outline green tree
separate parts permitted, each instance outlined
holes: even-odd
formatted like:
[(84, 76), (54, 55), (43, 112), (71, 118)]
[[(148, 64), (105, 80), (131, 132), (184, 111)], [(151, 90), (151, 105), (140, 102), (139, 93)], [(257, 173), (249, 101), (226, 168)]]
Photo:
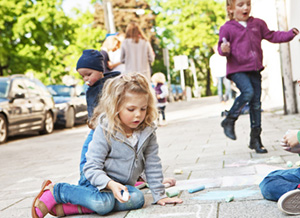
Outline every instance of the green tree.
[(84, 49), (99, 49), (101, 41), (107, 32), (103, 29), (94, 27), (94, 16), (90, 11), (81, 12), (78, 8), (74, 17), (67, 17), (62, 9), (62, 0), (9, 0), (11, 1), (0, 0), (0, 14), (1, 18), (0, 23), (0, 76), (5, 75), (30, 72), (34, 73), (34, 76), (40, 79), (46, 84), (54, 82), (61, 83), (63, 75), (72, 75), (79, 78), (79, 76), (75, 69), (76, 63), (81, 54)]
[(50, 65), (55, 65), (57, 61), (56, 56), (57, 50), (63, 50), (68, 46), (75, 29), (70, 25), (69, 18), (66, 17), (61, 7), (61, 0), (52, 1), (44, 0), (37, 0), (33, 1), (27, 0), (9, 0), (11, 1), (0, 0), (0, 14), (1, 18), (0, 23), (0, 75), (20, 73), (24, 73), (29, 69), (40, 72), (44, 72), (48, 69)]
[[(159, 0), (150, 0), (152, 7), (157, 14), (156, 21), (156, 31), (160, 39), (161, 47), (166, 47), (169, 49), (170, 57), (177, 55), (186, 55), (190, 58), (193, 58), (196, 66), (197, 76), (199, 83), (205, 89), (205, 95), (211, 95), (211, 91), (210, 86), (211, 82), (209, 66), (209, 58), (213, 53), (212, 47), (217, 43), (219, 27), (225, 22), (225, 5), (224, 1), (210, 0)], [(185, 72), (186, 84), (193, 87), (191, 71), (187, 70)], [(172, 80), (179, 76), (179, 72), (172, 72)]]

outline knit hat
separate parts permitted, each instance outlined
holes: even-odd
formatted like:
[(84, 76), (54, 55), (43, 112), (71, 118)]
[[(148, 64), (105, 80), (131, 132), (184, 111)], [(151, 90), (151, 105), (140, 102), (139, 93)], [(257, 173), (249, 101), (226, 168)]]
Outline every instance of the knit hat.
[(88, 50), (84, 50), (82, 55), (79, 59), (77, 63), (76, 70), (77, 70), (80, 68), (86, 68), (93, 69), (98, 71), (103, 72), (103, 58), (102, 54), (98, 51), (93, 49), (86, 49)]

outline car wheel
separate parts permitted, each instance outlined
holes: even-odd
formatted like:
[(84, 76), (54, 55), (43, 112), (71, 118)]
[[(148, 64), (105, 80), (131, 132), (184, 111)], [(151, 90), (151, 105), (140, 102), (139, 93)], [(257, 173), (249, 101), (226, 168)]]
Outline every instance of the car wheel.
[(54, 128), (54, 122), (53, 118), (52, 113), (48, 111), (46, 114), (44, 124), (43, 131), (42, 129), (41, 134), (49, 134), (53, 132)]
[(66, 120), (65, 127), (68, 128), (72, 128), (74, 126), (75, 122), (75, 111), (73, 107), (70, 107), (67, 112), (66, 115)]
[(0, 114), (0, 144), (5, 142), (7, 140), (8, 132), (8, 126), (7, 121), (4, 115)]

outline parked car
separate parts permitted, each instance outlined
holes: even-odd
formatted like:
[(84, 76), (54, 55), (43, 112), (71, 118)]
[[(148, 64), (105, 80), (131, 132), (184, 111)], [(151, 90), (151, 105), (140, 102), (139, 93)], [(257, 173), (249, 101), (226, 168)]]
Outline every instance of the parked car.
[(31, 79), (23, 75), (19, 75), (15, 74), (15, 75), (4, 77), (0, 77), (0, 144), (5, 142), (8, 136), (11, 136), (25, 133), (31, 131), (38, 131), (42, 134), (48, 134), (53, 132), (57, 111), (55, 107), (54, 100), (44, 84), (40, 81), (36, 79)]
[(62, 125), (67, 128), (70, 128), (79, 123), (85, 123), (88, 117), (87, 106), (84, 90), (79, 89), (80, 91), (74, 86), (58, 85), (49, 85), (47, 87), (50, 92), (53, 96), (55, 102), (55, 106), (58, 111), (56, 123), (58, 125)]

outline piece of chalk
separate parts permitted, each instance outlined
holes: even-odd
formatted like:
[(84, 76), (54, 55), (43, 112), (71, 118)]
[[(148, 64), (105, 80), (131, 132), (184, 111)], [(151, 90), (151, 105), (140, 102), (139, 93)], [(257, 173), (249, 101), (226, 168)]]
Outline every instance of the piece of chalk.
[(166, 195), (171, 198), (172, 197), (178, 196), (179, 195), (179, 191), (175, 190), (177, 191), (168, 191), (167, 190)]
[(230, 195), (226, 197), (225, 200), (226, 202), (230, 202), (234, 200), (234, 196), (232, 195)]
[(166, 183), (164, 184), (165, 188), (167, 188), (171, 187), (171, 184), (170, 183)]
[(175, 169), (174, 172), (174, 174), (182, 174), (183, 172), (183, 170), (181, 169)]
[(129, 192), (125, 191), (124, 190), (122, 197), (123, 202), (124, 201), (128, 201), (129, 199)]
[(194, 188), (188, 189), (188, 192), (191, 193), (197, 192), (205, 189), (205, 186), (204, 185)]
[(294, 164), (290, 161), (287, 161), (286, 165), (288, 166), (286, 167), (292, 167), (293, 165)]
[(226, 38), (224, 36), (222, 39), (223, 43), (227, 43), (228, 42)]

